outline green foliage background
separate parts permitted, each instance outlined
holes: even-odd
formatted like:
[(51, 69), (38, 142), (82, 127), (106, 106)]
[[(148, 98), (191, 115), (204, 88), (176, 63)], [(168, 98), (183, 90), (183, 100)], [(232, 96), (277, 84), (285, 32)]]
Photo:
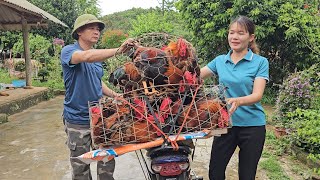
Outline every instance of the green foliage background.
[(226, 53), (228, 49), (227, 38), (227, 32), (230, 21), (238, 15), (245, 15), (251, 18), (256, 23), (256, 33), (257, 41), (261, 48), (261, 54), (269, 59), (270, 65), (271, 83), (281, 84), (283, 78), (296, 69), (301, 70), (312, 65), (313, 63), (318, 62), (320, 53), (319, 49), (320, 43), (320, 21), (318, 9), (319, 2), (315, 2), (314, 4), (310, 4), (308, 8), (304, 8), (305, 0), (257, 0), (253, 1), (241, 0), (214, 0), (210, 1), (204, 0), (180, 0), (177, 5), (178, 8), (187, 22), (188, 26), (197, 38), (193, 41), (200, 47), (200, 53), (208, 62), (219, 54)]
[(70, 35), (72, 30), (74, 21), (79, 15), (87, 13), (93, 14), (99, 16), (101, 11), (97, 5), (98, 0), (53, 0), (55, 1), (49, 0), (28, 0), (32, 3), (56, 17), (70, 27), (68, 28), (62, 27), (62, 26), (54, 23), (50, 23), (48, 29), (43, 29), (31, 30), (34, 32), (44, 36), (49, 39), (58, 38), (62, 39), (68, 44), (74, 41)]

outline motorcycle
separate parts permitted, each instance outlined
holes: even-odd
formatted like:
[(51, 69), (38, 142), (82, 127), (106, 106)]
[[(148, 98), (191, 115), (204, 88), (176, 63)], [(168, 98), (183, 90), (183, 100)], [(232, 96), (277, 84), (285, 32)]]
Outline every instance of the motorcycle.
[(144, 165), (143, 167), (141, 163), (141, 165), (145, 172), (145, 178), (151, 180), (203, 180), (202, 176), (197, 176), (191, 168), (191, 164), (193, 157), (194, 147), (191, 140), (178, 144), (180, 149), (176, 149), (172, 146), (165, 143), (161, 146), (152, 148), (151, 149), (147, 149), (145, 154), (141, 153), (139, 160), (143, 159)]

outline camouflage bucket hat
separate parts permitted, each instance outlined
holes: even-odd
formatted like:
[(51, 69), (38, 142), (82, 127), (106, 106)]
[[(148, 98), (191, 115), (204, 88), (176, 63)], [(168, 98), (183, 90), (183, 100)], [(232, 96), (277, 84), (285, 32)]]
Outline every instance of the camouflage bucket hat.
[(85, 25), (94, 23), (98, 23), (98, 25), (100, 29), (100, 31), (104, 29), (105, 25), (102, 21), (98, 20), (98, 18), (91, 14), (84, 14), (80, 16), (75, 20), (75, 21), (73, 29), (71, 34), (74, 39), (78, 40), (78, 35), (76, 31), (81, 27)]

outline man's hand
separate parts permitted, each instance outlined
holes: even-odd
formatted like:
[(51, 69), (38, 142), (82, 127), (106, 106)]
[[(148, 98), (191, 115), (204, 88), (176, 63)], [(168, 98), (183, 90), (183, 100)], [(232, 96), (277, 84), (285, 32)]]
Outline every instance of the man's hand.
[(113, 98), (118, 97), (122, 97), (124, 95), (119, 93), (114, 93), (113, 96)]
[(118, 52), (119, 53), (127, 53), (131, 48), (135, 46), (136, 41), (134, 39), (130, 38), (128, 39), (119, 47)]

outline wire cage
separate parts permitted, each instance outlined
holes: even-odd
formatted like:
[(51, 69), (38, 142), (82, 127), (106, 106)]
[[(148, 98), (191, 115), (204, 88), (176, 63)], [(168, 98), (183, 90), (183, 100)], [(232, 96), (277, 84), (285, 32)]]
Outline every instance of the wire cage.
[(196, 52), (191, 43), (182, 38), (178, 38), (162, 33), (150, 33), (137, 38), (136, 39), (137, 44), (134, 48), (128, 49), (127, 53), (129, 60), (112, 72), (109, 77), (109, 82), (118, 88), (123, 92), (123, 96), (112, 99), (111, 98), (103, 99), (97, 102), (89, 102), (89, 108), (92, 138), (94, 147), (101, 147), (149, 142), (154, 140), (159, 137), (163, 138), (181, 133), (187, 133), (201, 131), (205, 129), (211, 130), (225, 128), (229, 128), (231, 124), (225, 99), (225, 88), (220, 85), (205, 85), (200, 77), (200, 69)]

